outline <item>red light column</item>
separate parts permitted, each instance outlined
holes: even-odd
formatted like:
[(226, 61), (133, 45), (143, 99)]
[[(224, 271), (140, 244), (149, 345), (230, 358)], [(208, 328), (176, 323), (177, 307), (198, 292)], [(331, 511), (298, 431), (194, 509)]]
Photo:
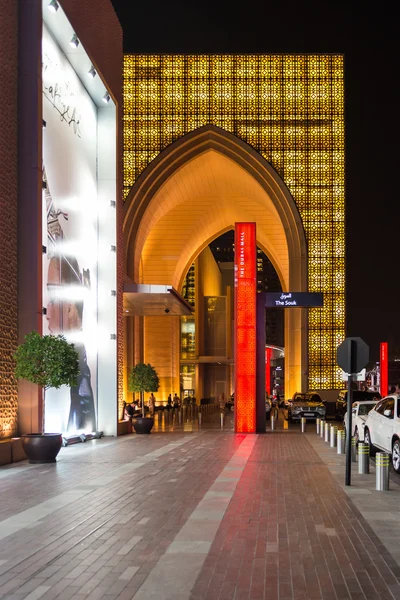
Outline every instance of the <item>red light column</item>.
[(266, 391), (269, 397), (271, 394), (271, 363), (272, 349), (270, 348), (266, 348), (265, 351), (265, 373)]
[(388, 393), (388, 343), (383, 341), (380, 345), (380, 393), (384, 398)]
[(235, 431), (239, 433), (254, 433), (256, 428), (256, 227), (255, 223), (235, 223), (235, 230)]

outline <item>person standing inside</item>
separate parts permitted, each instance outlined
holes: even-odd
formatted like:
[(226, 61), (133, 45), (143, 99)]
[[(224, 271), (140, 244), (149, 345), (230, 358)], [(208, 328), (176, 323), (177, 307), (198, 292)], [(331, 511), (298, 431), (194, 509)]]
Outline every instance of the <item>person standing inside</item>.
[(168, 395), (167, 403), (167, 407), (166, 407), (168, 411), (172, 409), (172, 403), (173, 405), (172, 398), (171, 394)]
[(174, 395), (173, 403), (174, 411), (178, 411), (180, 406), (180, 400), (176, 393)]
[(149, 403), (149, 408), (150, 416), (153, 417), (154, 417), (155, 407), (155, 397), (153, 393), (150, 394), (148, 405)]

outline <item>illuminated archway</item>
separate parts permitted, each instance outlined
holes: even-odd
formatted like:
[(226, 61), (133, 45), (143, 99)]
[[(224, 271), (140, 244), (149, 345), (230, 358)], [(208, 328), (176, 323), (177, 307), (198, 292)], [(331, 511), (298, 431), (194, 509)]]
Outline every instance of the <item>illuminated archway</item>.
[[(144, 171), (132, 188), (125, 202), (124, 227), (124, 267), (126, 277), (138, 283), (157, 284), (170, 284), (180, 290), (188, 268), (210, 241), (240, 221), (255, 221), (257, 225), (257, 243), (269, 257), (279, 276), (284, 290), (307, 291), (307, 254), (305, 234), (297, 208), (285, 185), (276, 172), (253, 148), (235, 136), (212, 125), (207, 125), (182, 137), (158, 155)], [(134, 353), (126, 356), (126, 363), (144, 356), (142, 347), (146, 347), (146, 360), (154, 362), (160, 354), (160, 340), (169, 340), (174, 347), (170, 350), (163, 347), (163, 360), (169, 363), (169, 372), (179, 364), (178, 348), (179, 332), (176, 325), (170, 325), (174, 317), (146, 317), (146, 326), (144, 330), (139, 320), (126, 330), (128, 344)], [(304, 386), (306, 370), (306, 318), (303, 310), (285, 311), (285, 390), (288, 395)]]

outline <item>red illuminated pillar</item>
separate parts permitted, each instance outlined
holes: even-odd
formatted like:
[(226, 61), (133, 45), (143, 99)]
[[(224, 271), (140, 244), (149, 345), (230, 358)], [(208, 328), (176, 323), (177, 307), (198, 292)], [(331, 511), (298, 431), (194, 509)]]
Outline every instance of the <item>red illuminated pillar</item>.
[(255, 223), (235, 223), (235, 230), (235, 431), (239, 433), (254, 433), (256, 428), (256, 227)]
[(265, 350), (265, 373), (266, 391), (269, 397), (271, 394), (271, 363), (272, 349), (267, 347)]
[(380, 393), (384, 398), (388, 393), (388, 343), (383, 341), (380, 345)]

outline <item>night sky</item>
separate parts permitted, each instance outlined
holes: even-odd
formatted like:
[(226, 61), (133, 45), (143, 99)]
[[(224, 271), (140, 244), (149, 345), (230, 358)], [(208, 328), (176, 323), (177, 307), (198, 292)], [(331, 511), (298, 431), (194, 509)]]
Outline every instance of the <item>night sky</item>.
[(397, 175), (400, 167), (397, 150), (399, 100), (398, 95), (398, 31), (393, 2), (372, 3), (304, 1), (269, 2), (249, 1), (238, 4), (230, 2), (190, 2), (186, 0), (154, 1), (138, 3), (132, 0), (112, 0), (124, 32), (124, 52), (149, 53), (325, 53), (344, 53), (345, 57), (347, 249), (347, 336), (361, 336), (370, 346), (370, 359), (377, 360), (379, 356), (379, 341), (389, 341), (389, 357), (400, 344), (400, 326), (398, 310), (400, 304), (399, 233), (396, 225), (400, 217)]

